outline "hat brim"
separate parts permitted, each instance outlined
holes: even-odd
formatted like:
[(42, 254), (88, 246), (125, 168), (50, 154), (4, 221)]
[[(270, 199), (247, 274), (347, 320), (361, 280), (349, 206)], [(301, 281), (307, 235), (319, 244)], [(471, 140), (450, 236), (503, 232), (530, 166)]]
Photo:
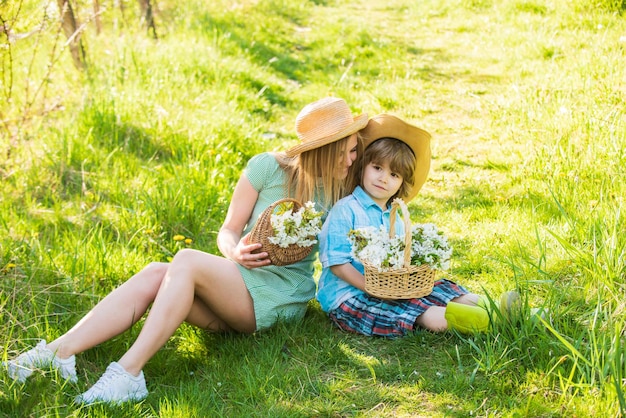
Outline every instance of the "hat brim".
[(354, 118), (354, 122), (340, 131), (330, 136), (325, 137), (299, 144), (285, 151), (285, 153), (288, 157), (292, 157), (301, 153), (312, 150), (337, 141), (353, 134), (364, 128), (368, 122), (368, 114), (363, 114)]
[(409, 194), (404, 200), (409, 201), (415, 197), (427, 179), (430, 168), (431, 160), (431, 153), (430, 142), (431, 136), (427, 131), (405, 122), (396, 116), (388, 114), (382, 114), (374, 116), (370, 119), (365, 129), (361, 131), (364, 149), (376, 140), (383, 138), (394, 138), (403, 142), (411, 148), (416, 158), (416, 164), (414, 173), (413, 186)]

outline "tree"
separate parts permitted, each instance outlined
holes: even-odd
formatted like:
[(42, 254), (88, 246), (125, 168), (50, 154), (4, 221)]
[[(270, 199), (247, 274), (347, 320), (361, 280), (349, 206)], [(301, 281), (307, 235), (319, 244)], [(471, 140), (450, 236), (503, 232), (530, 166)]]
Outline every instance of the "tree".
[(60, 12), (63, 30), (67, 38), (74, 65), (81, 70), (85, 68), (86, 64), (86, 54), (81, 40), (80, 33), (70, 1), (71, 0), (57, 0), (57, 2)]
[(156, 27), (155, 25), (153, 11), (152, 6), (150, 0), (139, 0), (139, 3), (141, 12), (142, 20), (148, 29), (148, 30), (152, 32), (154, 38), (157, 39)]

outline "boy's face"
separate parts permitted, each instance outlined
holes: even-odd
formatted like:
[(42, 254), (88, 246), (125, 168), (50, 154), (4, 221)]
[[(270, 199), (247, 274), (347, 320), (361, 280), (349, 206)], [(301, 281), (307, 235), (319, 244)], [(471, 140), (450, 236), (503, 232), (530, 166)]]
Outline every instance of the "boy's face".
[(403, 183), (403, 177), (399, 174), (391, 170), (388, 164), (384, 163), (378, 163), (370, 162), (365, 168), (363, 173), (362, 184), (363, 188), (368, 194), (381, 208), (385, 209), (387, 201), (398, 192)]

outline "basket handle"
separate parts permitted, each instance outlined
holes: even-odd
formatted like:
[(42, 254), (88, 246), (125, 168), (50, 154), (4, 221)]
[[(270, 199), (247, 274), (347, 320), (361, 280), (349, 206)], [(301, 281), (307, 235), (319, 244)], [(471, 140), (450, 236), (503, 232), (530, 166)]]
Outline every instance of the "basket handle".
[(294, 212), (298, 210), (302, 205), (298, 200), (291, 198), (284, 198), (279, 200), (278, 200), (268, 206), (268, 208), (272, 208), (267, 212), (273, 212), (274, 208), (283, 203), (293, 202), (294, 203), (293, 210)]
[(254, 227), (251, 232), (252, 236), (259, 238), (257, 230), (259, 230), (266, 227), (271, 228), (271, 216), (277, 206), (283, 203), (293, 202), (293, 211), (297, 211), (302, 205), (298, 200), (290, 198), (284, 198), (276, 201), (266, 207), (263, 211), (259, 216)]
[(408, 209), (405, 203), (402, 199), (396, 198), (392, 203), (390, 215), (389, 237), (392, 238), (395, 236), (395, 224), (398, 208), (401, 208), (402, 214), (402, 218), (405, 228), (404, 267), (410, 266), (411, 254), (412, 235), (411, 231), (412, 227)]

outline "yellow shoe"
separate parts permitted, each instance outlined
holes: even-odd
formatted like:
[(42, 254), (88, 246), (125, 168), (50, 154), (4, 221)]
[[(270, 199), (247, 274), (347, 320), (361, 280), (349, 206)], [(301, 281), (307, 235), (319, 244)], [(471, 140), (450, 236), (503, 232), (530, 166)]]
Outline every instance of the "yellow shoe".
[(454, 329), (460, 332), (469, 334), (486, 331), (489, 327), (490, 322), (488, 313), (483, 307), (462, 304), (454, 302), (449, 302), (444, 315), (450, 329)]

